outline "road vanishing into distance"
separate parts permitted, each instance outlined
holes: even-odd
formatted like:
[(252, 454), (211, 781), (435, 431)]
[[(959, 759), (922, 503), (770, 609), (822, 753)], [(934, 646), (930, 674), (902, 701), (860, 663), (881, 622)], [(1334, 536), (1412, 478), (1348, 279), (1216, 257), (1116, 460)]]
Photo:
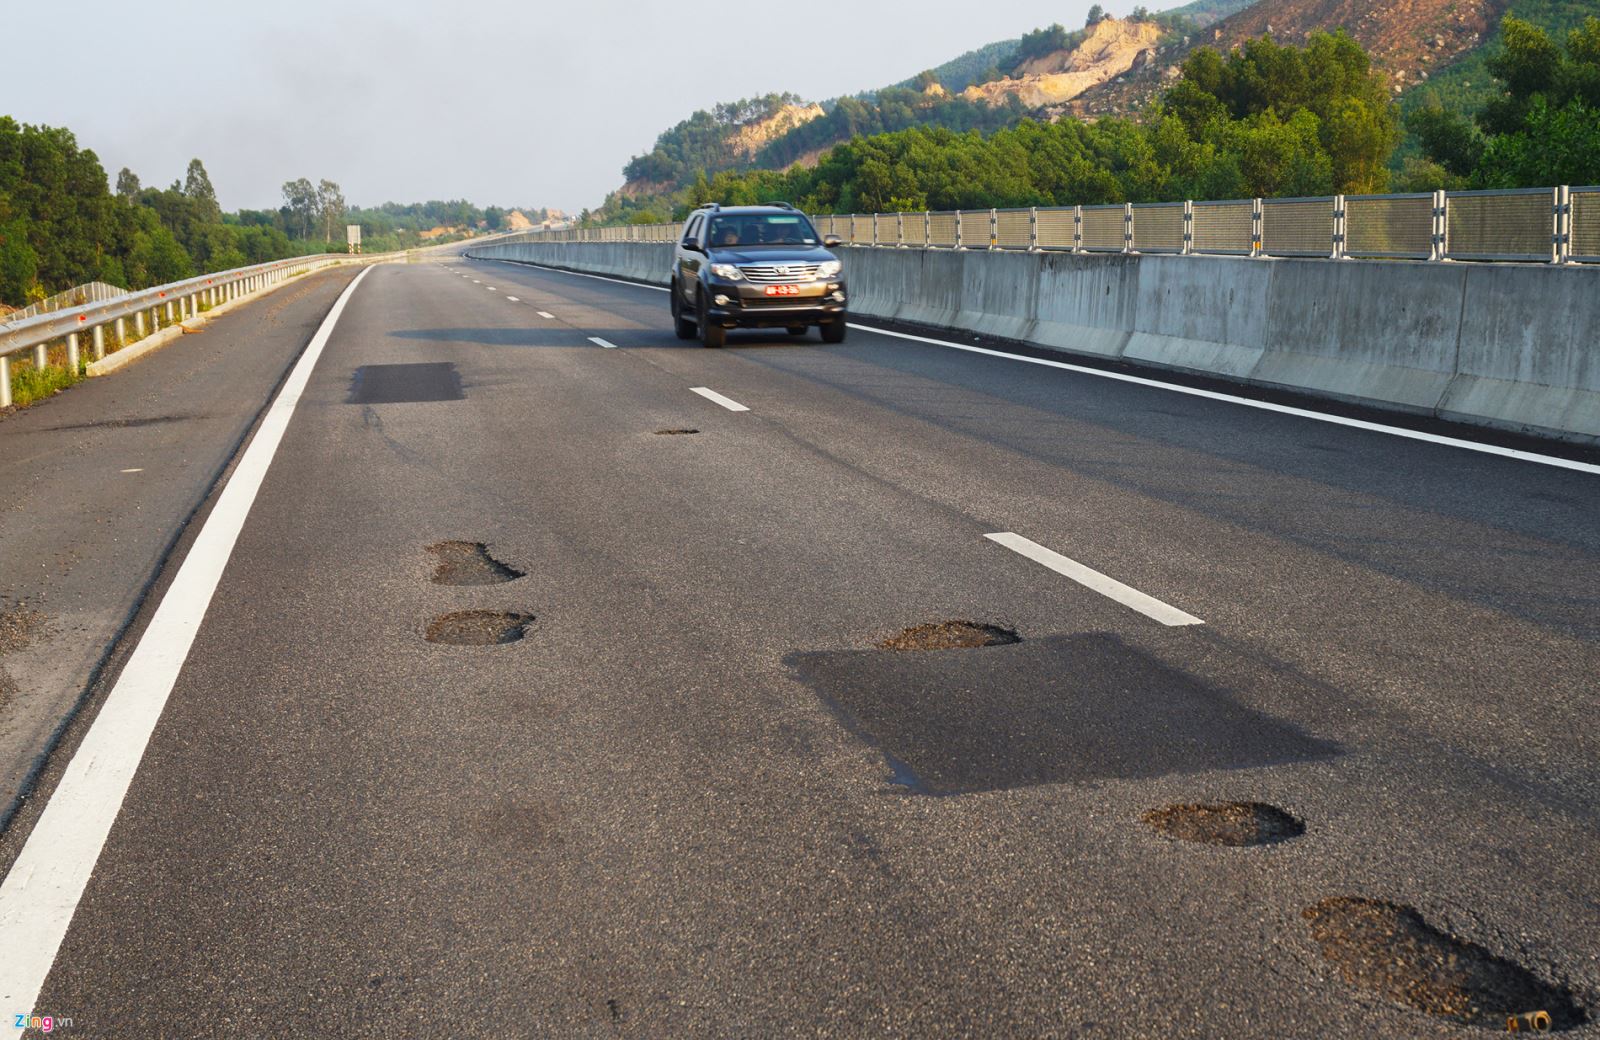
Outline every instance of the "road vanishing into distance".
[[(1162, 388), (855, 327), (844, 345), (740, 332), (719, 352), (674, 339), (661, 290), (569, 273), (450, 257), (302, 278), (117, 374), (0, 421), (5, 610), (32, 634), (4, 657), (14, 710), (43, 684), (86, 697), (35, 775), (8, 778), (29, 790), (0, 836), (0, 1012), (55, 1016), (70, 1037), (998, 1036), (1051, 1037), (1466, 1037), (1483, 1031), (1426, 1010), (1428, 980), (1408, 979), (1406, 950), (1451, 935), (1497, 985), (1530, 987), (1560, 1026), (1591, 1036), (1600, 978), (1600, 474)], [(1240, 803), (1251, 845), (1218, 844), (1214, 818), (1168, 807)], [(51, 727), (0, 726), (15, 761)], [(903, 649), (951, 633), (977, 648)]]

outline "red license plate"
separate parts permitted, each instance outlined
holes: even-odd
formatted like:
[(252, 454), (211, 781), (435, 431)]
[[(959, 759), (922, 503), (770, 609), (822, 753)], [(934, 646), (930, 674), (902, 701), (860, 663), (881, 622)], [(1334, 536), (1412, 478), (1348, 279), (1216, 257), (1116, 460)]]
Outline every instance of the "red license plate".
[(770, 297), (777, 296), (796, 296), (800, 295), (800, 288), (796, 285), (771, 285), (764, 288), (765, 295)]

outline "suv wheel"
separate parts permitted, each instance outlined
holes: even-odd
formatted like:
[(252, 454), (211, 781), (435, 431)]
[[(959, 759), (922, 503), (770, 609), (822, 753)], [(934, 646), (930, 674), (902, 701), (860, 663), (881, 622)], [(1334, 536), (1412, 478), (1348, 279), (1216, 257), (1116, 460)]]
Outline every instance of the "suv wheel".
[(701, 341), (706, 348), (722, 348), (726, 341), (726, 330), (721, 326), (716, 324), (709, 320), (706, 314), (706, 304), (703, 298), (705, 294), (701, 292), (702, 298), (697, 316)]
[(685, 316), (683, 312), (683, 303), (678, 283), (673, 281), (670, 288), (671, 302), (670, 306), (676, 337), (681, 340), (689, 340), (694, 338), (696, 333), (696, 327), (693, 319)]
[(843, 316), (821, 326), (821, 334), (824, 342), (830, 344), (838, 344), (844, 342), (846, 335), (847, 327)]

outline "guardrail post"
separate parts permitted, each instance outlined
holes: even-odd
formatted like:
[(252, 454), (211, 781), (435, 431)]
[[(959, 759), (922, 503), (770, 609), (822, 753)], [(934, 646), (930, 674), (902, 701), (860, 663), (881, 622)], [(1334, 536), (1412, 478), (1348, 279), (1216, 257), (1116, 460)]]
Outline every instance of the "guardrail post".
[(1124, 203), (1124, 244), (1122, 252), (1126, 254), (1134, 253), (1134, 240), (1133, 209), (1131, 203)]
[(954, 249), (959, 250), (964, 249), (963, 240), (963, 228), (962, 213), (959, 209), (955, 211), (955, 242)]
[(11, 388), (11, 364), (9, 356), (0, 355), (0, 408), (10, 407), (13, 402)]
[(119, 349), (126, 344), (126, 326), (124, 318), (118, 317), (115, 321), (115, 327), (117, 346)]
[(1448, 253), (1447, 197), (1443, 190), (1436, 190), (1433, 194), (1431, 247), (1430, 261), (1444, 261)]
[(989, 212), (989, 239), (988, 250), (994, 250), (998, 248), (997, 227), (997, 209), (991, 208)]
[(1181, 250), (1182, 255), (1193, 254), (1193, 204), (1191, 200), (1184, 200), (1183, 205), (1183, 228)]
[(1083, 211), (1081, 205), (1074, 205), (1073, 210), (1073, 219), (1074, 223), (1072, 253), (1083, 253), (1083, 236), (1082, 232), (1083, 220)]
[(1262, 198), (1254, 198), (1252, 202), (1252, 228), (1251, 233), (1250, 256), (1257, 257), (1263, 255), (1264, 221), (1264, 207)]
[(96, 325), (93, 329), (93, 349), (94, 359), (98, 361), (104, 358), (105, 349), (104, 325)]
[(1028, 252), (1038, 251), (1038, 211), (1036, 207), (1030, 207), (1029, 226), (1029, 237)]
[(76, 376), (79, 365), (79, 335), (74, 332), (68, 334), (66, 341), (67, 349), (67, 359), (69, 371)]
[(1552, 264), (1560, 264), (1567, 262), (1570, 252), (1570, 220), (1571, 210), (1569, 186), (1560, 186), (1554, 189), (1553, 210)]
[(1345, 245), (1346, 233), (1346, 214), (1345, 195), (1335, 195), (1333, 201), (1333, 223), (1331, 259), (1337, 260), (1346, 258), (1346, 249)]

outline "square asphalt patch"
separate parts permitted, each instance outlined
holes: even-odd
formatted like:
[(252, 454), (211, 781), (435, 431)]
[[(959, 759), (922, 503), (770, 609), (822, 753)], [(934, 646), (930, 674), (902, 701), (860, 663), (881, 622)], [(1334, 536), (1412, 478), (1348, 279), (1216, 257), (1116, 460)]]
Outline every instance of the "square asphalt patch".
[(353, 375), (347, 404), (412, 403), (464, 400), (460, 377), (452, 362), (370, 365), (358, 367)]
[(1336, 757), (1342, 750), (1285, 722), (1237, 703), (1227, 692), (1208, 685), (1110, 634), (1092, 633), (1025, 641), (1011, 646), (926, 652), (842, 651), (792, 654), (786, 661), (852, 731), (884, 752), (897, 781), (925, 794), (951, 794), (1050, 784), (1262, 767)]

